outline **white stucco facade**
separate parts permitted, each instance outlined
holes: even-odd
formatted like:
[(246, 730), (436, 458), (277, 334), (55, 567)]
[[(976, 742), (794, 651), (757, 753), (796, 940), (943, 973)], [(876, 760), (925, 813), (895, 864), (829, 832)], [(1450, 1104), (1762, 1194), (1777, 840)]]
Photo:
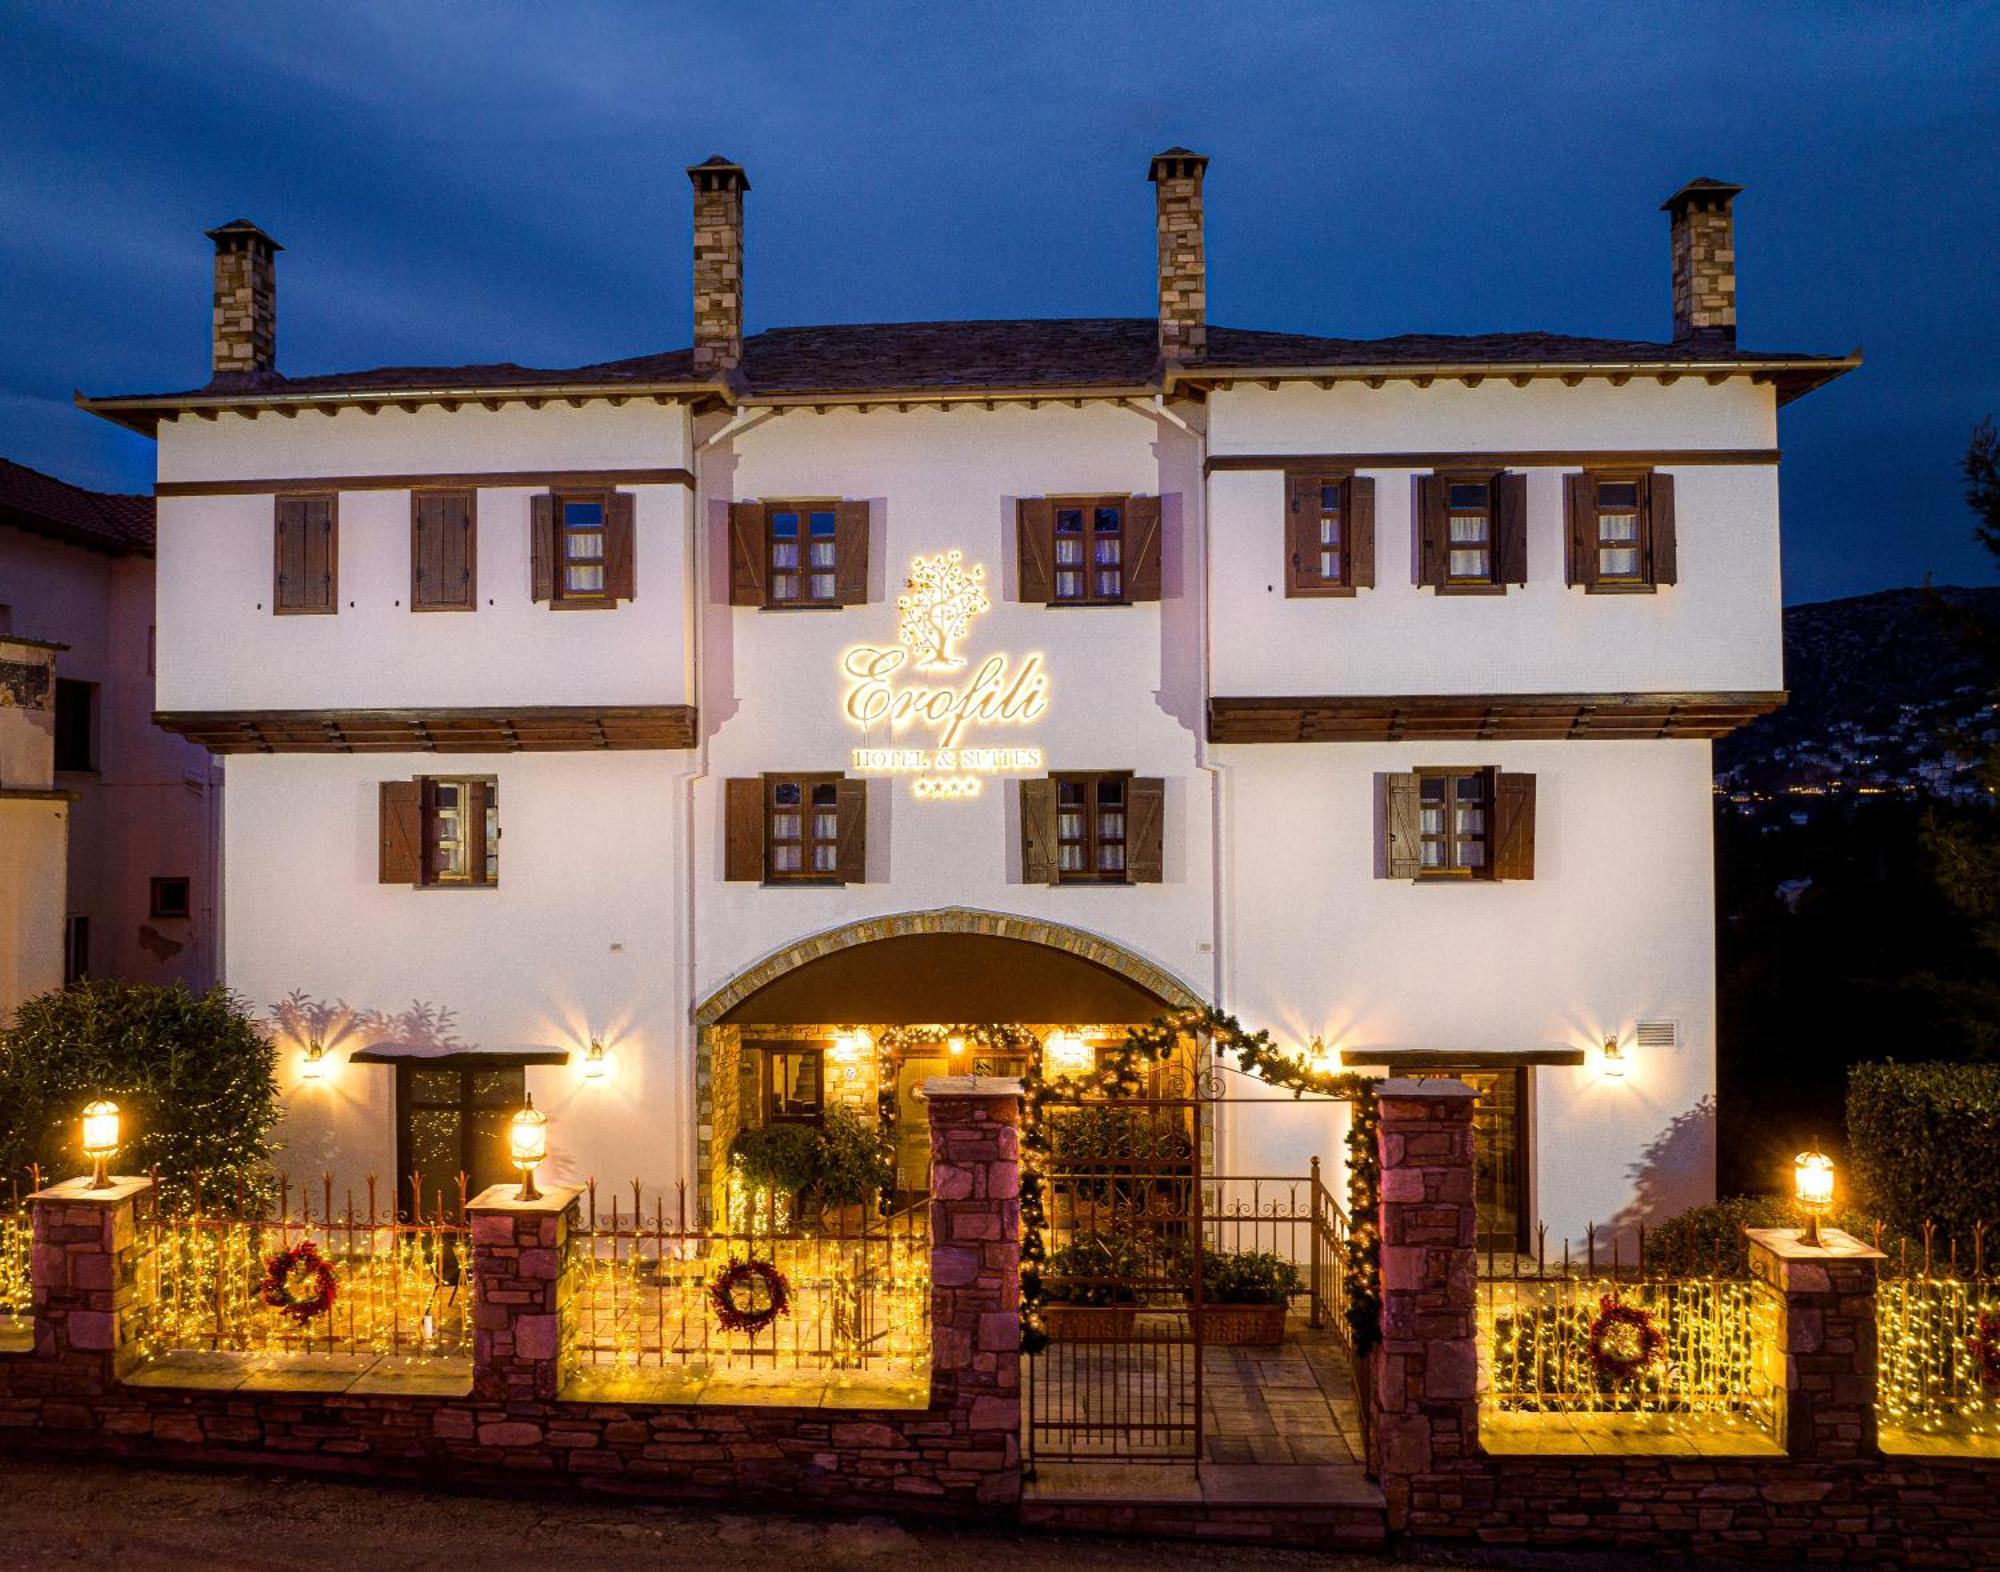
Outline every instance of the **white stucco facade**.
[[(1739, 377), (1725, 382), (1219, 388), (1204, 401), (1117, 400), (696, 415), (677, 402), (177, 419), (160, 427), (162, 475), (197, 491), (160, 502), (160, 707), (170, 712), (693, 704), (696, 746), (631, 752), (246, 754), (228, 760), (226, 949), (230, 985), (265, 1007), (293, 993), (346, 1007), (326, 1079), (304, 1083), (295, 1042), (285, 1052), (287, 1166), (355, 1187), (396, 1164), (393, 1071), (343, 1060), (353, 1049), (571, 1053), (526, 1078), (552, 1120), (555, 1176), (665, 1185), (695, 1172), (697, 1009), (747, 968), (796, 941), (858, 921), (950, 906), (1005, 913), (1098, 935), (1254, 1025), (1367, 1062), (1369, 1050), (1583, 1051), (1584, 1061), (1531, 1070), (1529, 1211), (1559, 1238), (1708, 1188), (1715, 1006), (1708, 743), (1682, 740), (1210, 744), (1204, 717), (1211, 696), (1762, 692), (1781, 687), (1777, 500), (1772, 389)], [(723, 782), (770, 772), (849, 771), (855, 748), (934, 745), (924, 726), (864, 731), (842, 712), (844, 651), (896, 640), (896, 596), (912, 558), (955, 550), (983, 569), (991, 603), (965, 638), (967, 656), (1040, 657), (1049, 701), (1035, 721), (963, 740), (1040, 749), (1046, 769), (1123, 769), (1166, 782), (1161, 882), (1103, 887), (1023, 883), (1017, 772), (991, 775), (968, 800), (919, 801), (906, 776), (870, 779), (865, 881), (798, 888), (725, 879)], [(1529, 583), (1489, 597), (1445, 597), (1409, 581), (1414, 454), (1604, 452), (1734, 456), (1677, 464), (1681, 581), (1649, 596), (1590, 596), (1563, 584), (1561, 462), (1516, 465), (1529, 473)], [(1538, 782), (1534, 878), (1439, 887), (1381, 876), (1381, 777), (1436, 764), (1532, 773)], [(1127, 606), (1050, 608), (1017, 600), (1016, 501), (1023, 496), (1125, 493), (1162, 498), (1161, 599)], [(868, 603), (798, 612), (729, 604), (729, 504), (769, 497), (834, 497), (870, 503)], [(635, 482), (636, 597), (610, 612), (565, 615), (529, 598), (528, 499), (554, 474), (673, 469), (694, 479)], [(1205, 470), (1215, 456), (1405, 455), (1377, 478), (1378, 583), (1346, 599), (1287, 599), (1282, 592), (1282, 467)], [(489, 890), (416, 889), (377, 880), (378, 783), (455, 771), (494, 777), (500, 792), (500, 882)], [(382, 479), (422, 474), (478, 479), (478, 605), (470, 614), (410, 611), (410, 491)], [(221, 485), (342, 478), (336, 615), (272, 615), (272, 494)], [(1286, 1101), (1225, 1110), (1216, 1161), (1235, 1173), (1300, 1174), (1313, 1154), (1338, 1171), (1343, 1110)], [(1643, 1020), (1675, 1023), (1676, 1048), (1628, 1056), (1629, 1074), (1607, 1080), (1596, 1050)], [(616, 1073), (586, 1085), (575, 1058), (597, 1034)]]

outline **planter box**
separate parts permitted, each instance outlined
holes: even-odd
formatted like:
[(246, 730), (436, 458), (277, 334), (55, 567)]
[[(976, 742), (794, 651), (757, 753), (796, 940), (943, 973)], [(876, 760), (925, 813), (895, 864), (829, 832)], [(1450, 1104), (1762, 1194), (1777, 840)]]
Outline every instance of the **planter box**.
[(1051, 1341), (1123, 1341), (1132, 1339), (1136, 1327), (1137, 1305), (1108, 1305), (1102, 1306), (1049, 1303), (1043, 1306), (1043, 1316)]
[(1286, 1315), (1285, 1303), (1273, 1304), (1205, 1304), (1199, 1309), (1200, 1337), (1204, 1344), (1219, 1346), (1275, 1346), (1283, 1343)]

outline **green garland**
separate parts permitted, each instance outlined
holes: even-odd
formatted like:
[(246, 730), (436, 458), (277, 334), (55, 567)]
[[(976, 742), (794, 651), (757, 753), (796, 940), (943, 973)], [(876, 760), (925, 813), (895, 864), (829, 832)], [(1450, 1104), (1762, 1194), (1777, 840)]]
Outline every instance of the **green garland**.
[(1267, 1031), (1248, 1032), (1234, 1017), (1212, 1007), (1179, 1011), (1128, 1029), (1124, 1043), (1100, 1051), (1095, 1070), (1085, 1075), (1046, 1078), (1037, 1057), (1023, 1078), (1024, 1114), (1020, 1140), (1021, 1270), (1022, 1347), (1033, 1354), (1049, 1341), (1041, 1313), (1046, 1294), (1040, 1275), (1047, 1259), (1043, 1175), (1051, 1147), (1042, 1108), (1057, 1091), (1134, 1098), (1144, 1093), (1143, 1069), (1171, 1060), (1183, 1037), (1207, 1037), (1216, 1057), (1233, 1054), (1240, 1070), (1301, 1097), (1308, 1093), (1353, 1101), (1353, 1115), (1347, 1139), (1349, 1157), (1348, 1320), (1354, 1351), (1366, 1354), (1380, 1339), (1379, 1242), (1376, 1229), (1379, 1165), (1374, 1077), (1353, 1073), (1334, 1074), (1312, 1070), (1280, 1049)]

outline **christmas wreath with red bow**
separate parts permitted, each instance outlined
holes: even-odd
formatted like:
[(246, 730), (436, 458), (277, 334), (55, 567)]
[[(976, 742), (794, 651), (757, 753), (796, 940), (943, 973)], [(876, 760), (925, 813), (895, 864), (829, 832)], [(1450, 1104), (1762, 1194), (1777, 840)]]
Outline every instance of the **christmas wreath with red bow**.
[(1968, 1350), (1973, 1356), (1978, 1380), (1982, 1389), (1991, 1392), (2000, 1390), (2000, 1312), (1983, 1314), (1978, 1320), (1976, 1330), (1968, 1342)]
[(316, 1317), (330, 1311), (338, 1296), (338, 1282), (332, 1265), (324, 1259), (315, 1241), (309, 1239), (265, 1258), (265, 1276), (260, 1286), (261, 1301), (303, 1326)]
[(1601, 1297), (1599, 1311), (1590, 1328), (1588, 1350), (1594, 1365), (1600, 1373), (1618, 1382), (1630, 1381), (1662, 1355), (1666, 1340), (1647, 1310), (1622, 1303), (1614, 1294)]
[(756, 1333), (789, 1312), (791, 1291), (788, 1281), (774, 1263), (753, 1258), (733, 1259), (714, 1277), (708, 1292), (719, 1322), (726, 1330)]

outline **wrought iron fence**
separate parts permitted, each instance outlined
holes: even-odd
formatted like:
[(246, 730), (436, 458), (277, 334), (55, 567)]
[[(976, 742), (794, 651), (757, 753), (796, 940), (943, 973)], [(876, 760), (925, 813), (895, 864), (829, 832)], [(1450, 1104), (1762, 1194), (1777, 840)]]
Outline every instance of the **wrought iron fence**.
[(1313, 1157), (1311, 1167), (1312, 1234), (1309, 1261), (1311, 1292), (1311, 1325), (1329, 1329), (1350, 1351), (1353, 1347), (1352, 1330), (1349, 1324), (1349, 1280), (1348, 1241), (1351, 1229), (1347, 1213), (1321, 1179), (1319, 1158)]
[[(691, 1209), (685, 1181), (676, 1187), (671, 1208), (665, 1195), (654, 1195), (650, 1212), (638, 1183), (626, 1195), (601, 1193), (594, 1181), (587, 1188), (581, 1225), (571, 1236), (573, 1290), (565, 1326), (567, 1375), (592, 1368), (633, 1371), (674, 1368), (852, 1371), (927, 1377), (930, 1366), (930, 1247), (927, 1203), (882, 1215), (869, 1208), (844, 1209), (825, 1216), (817, 1228), (801, 1227), (768, 1192), (744, 1193), (725, 1185), (714, 1221)], [(715, 1301), (718, 1278), (732, 1263), (755, 1261), (776, 1268), (787, 1295), (786, 1311), (753, 1328), (727, 1325)], [(761, 1301), (743, 1306), (755, 1314), (768, 1307), (768, 1284)]]
[[(322, 1182), (317, 1213), (310, 1194), (280, 1180), (274, 1205), (261, 1207), (238, 1187), (230, 1196), (212, 1196), (197, 1177), (179, 1208), (161, 1208), (143, 1220), (136, 1339), (146, 1358), (184, 1351), (367, 1355), (446, 1359), (470, 1358), (471, 1246), (464, 1224), (465, 1182), (461, 1175), (456, 1194), (426, 1196), (412, 1175), (408, 1216), (382, 1206), (372, 1177), (362, 1206), (350, 1192), (337, 1211), (330, 1177)], [(328, 1309), (302, 1320), (265, 1301), (263, 1288), (276, 1257), (310, 1241), (334, 1272), (335, 1293)]]
[(1955, 1239), (1939, 1246), (1934, 1227), (1926, 1224), (1920, 1240), (1900, 1239), (1889, 1246), (1877, 1295), (1878, 1359), (1877, 1414), (1879, 1428), (1919, 1434), (2000, 1441), (2000, 1280), (1990, 1274), (1984, 1251), (1983, 1228), (1976, 1228), (1963, 1259)]
[(1485, 1414), (1641, 1414), (1679, 1418), (1733, 1414), (1767, 1430), (1774, 1418), (1774, 1385), (1763, 1351), (1775, 1346), (1777, 1305), (1750, 1280), (1719, 1275), (1674, 1276), (1644, 1270), (1644, 1228), (1629, 1258), (1614, 1239), (1608, 1261), (1599, 1250), (1595, 1229), (1583, 1259), (1573, 1258), (1566, 1244), (1560, 1262), (1547, 1259), (1546, 1230), (1539, 1230), (1536, 1255), (1489, 1253), (1484, 1259), (1479, 1292), (1481, 1409)]
[(32, 1308), (32, 1223), (23, 1197), (40, 1188), (38, 1170), (30, 1170), (27, 1191), (22, 1190), (19, 1180), (11, 1181), (4, 1192), (0, 1192), (0, 1318), (30, 1315)]

